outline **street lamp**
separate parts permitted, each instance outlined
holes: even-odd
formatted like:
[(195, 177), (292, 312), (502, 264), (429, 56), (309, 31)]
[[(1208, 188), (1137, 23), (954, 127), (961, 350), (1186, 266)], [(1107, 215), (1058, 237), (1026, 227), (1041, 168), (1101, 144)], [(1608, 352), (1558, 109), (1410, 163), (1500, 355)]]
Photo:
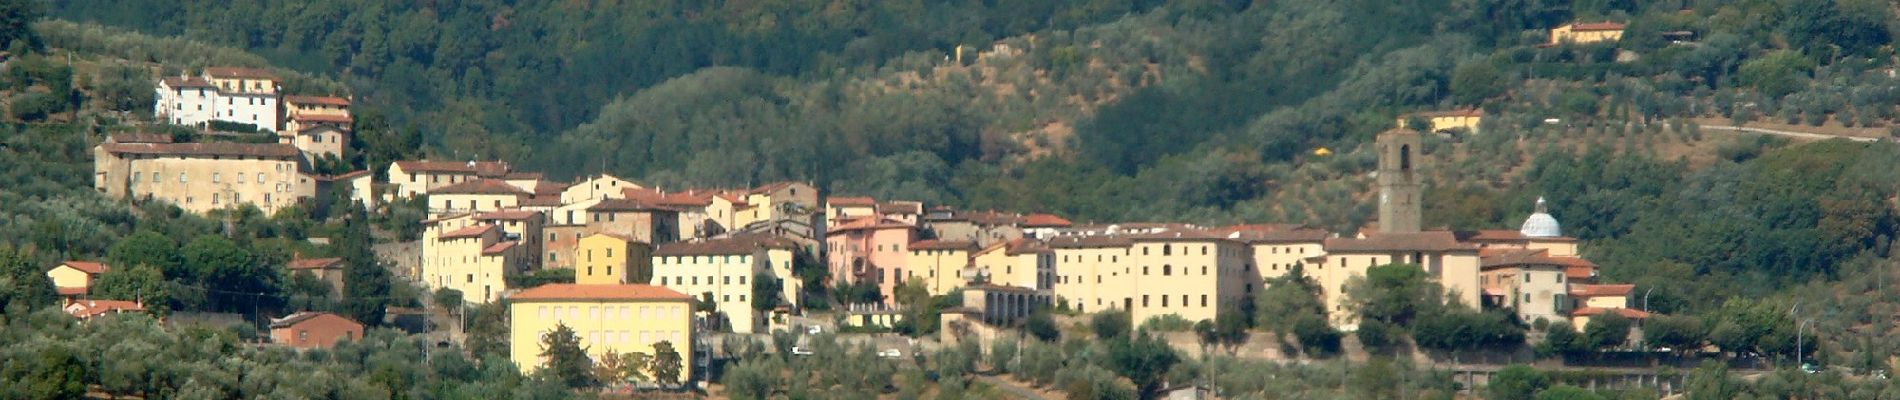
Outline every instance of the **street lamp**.
[(1650, 294), (1654, 288), (1650, 287), (1645, 290), (1643, 297), (1643, 311), (1648, 314), (1650, 311), (1648, 299)]

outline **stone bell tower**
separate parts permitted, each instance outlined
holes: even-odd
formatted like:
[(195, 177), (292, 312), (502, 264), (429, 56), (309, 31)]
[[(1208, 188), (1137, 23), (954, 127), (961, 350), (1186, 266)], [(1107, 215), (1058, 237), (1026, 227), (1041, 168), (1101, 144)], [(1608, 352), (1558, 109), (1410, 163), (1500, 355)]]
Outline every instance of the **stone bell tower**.
[(1415, 233), (1421, 230), (1422, 198), (1419, 177), (1415, 169), (1420, 161), (1418, 155), (1421, 149), (1421, 137), (1417, 131), (1406, 129), (1392, 129), (1379, 134), (1376, 140), (1379, 157), (1377, 176), (1379, 192), (1379, 213), (1378, 228), (1381, 233)]

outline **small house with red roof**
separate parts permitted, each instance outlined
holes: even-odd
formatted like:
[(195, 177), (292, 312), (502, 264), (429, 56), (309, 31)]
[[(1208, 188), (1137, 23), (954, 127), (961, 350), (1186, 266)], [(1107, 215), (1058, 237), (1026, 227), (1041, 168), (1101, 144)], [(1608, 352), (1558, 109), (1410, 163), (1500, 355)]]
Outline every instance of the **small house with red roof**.
[(62, 308), (65, 312), (83, 321), (88, 321), (95, 318), (113, 314), (142, 312), (146, 311), (141, 302), (120, 300), (89, 300), (68, 300)]
[(300, 349), (330, 348), (341, 341), (352, 341), (362, 339), (364, 332), (364, 325), (351, 319), (327, 312), (299, 312), (272, 321), (270, 325), (270, 336), (272, 343)]
[(289, 261), (286, 266), (290, 274), (304, 274), (325, 282), (329, 284), (333, 296), (340, 298), (344, 290), (344, 264), (342, 258), (318, 258), (310, 259), (300, 258)]
[(53, 282), (59, 295), (66, 298), (74, 298), (83, 297), (89, 293), (92, 285), (111, 268), (104, 263), (74, 260), (61, 263), (48, 270), (46, 274)]

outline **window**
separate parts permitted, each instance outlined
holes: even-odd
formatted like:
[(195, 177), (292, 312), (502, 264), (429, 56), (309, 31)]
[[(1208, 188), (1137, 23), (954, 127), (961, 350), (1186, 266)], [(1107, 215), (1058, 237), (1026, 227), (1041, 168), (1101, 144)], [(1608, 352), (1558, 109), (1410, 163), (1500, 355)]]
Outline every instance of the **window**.
[(140, 180), (142, 172), (135, 172), (132, 176), (131, 182), (136, 183)]
[(1202, 274), (1204, 275), (1208, 275), (1208, 268), (1207, 266), (1203, 266), (1203, 267), (1201, 270)]
[(216, 193), (215, 192), (212, 196), (211, 201), (213, 205), (215, 205), (219, 204), (220, 200), (220, 195)]
[(1166, 245), (1164, 244), (1163, 250), (1163, 254), (1164, 256), (1169, 255), (1171, 255), (1171, 245)]
[(1166, 276), (1171, 276), (1171, 274), (1172, 270), (1171, 265), (1164, 265), (1163, 271), (1163, 275)]
[(613, 268), (611, 265), (607, 266), (606, 267), (606, 275), (612, 275), (613, 273)]
[(1531, 282), (1531, 274), (1527, 271), (1524, 276), (1524, 280), (1526, 283)]
[(1164, 307), (1168, 307), (1169, 305), (1169, 300), (1168, 296), (1162, 294), (1161, 299), (1161, 306)]
[(179, 183), (185, 183), (188, 181), (187, 176), (188, 175), (184, 173), (180, 173), (178, 179)]
[(1142, 306), (1146, 308), (1149, 304), (1149, 295), (1142, 295)]

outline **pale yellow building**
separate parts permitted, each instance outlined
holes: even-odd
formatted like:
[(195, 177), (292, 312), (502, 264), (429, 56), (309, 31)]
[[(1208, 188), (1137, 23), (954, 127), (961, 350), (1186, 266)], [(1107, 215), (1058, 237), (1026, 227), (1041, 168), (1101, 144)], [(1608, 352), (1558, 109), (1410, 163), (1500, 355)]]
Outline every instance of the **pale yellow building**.
[(510, 359), (524, 371), (532, 371), (544, 366), (542, 338), (560, 326), (565, 326), (575, 332), (587, 354), (597, 360), (607, 353), (640, 353), (655, 356), (655, 343), (666, 342), (679, 354), (681, 369), (677, 374), (684, 380), (692, 377), (691, 369), (696, 361), (693, 357), (691, 301), (686, 295), (662, 287), (632, 284), (606, 285), (550, 284), (521, 291), (508, 297), (510, 350)]
[(972, 264), (972, 252), (978, 250), (974, 243), (958, 241), (925, 240), (911, 243), (908, 247), (909, 254), (906, 262), (907, 270), (907, 280), (922, 281), (931, 295), (947, 295), (965, 284), (967, 279), (963, 274)]
[(569, 204), (590, 200), (625, 199), (625, 189), (645, 189), (642, 185), (606, 174), (599, 174), (568, 186), (561, 194), (561, 202)]
[(460, 183), (432, 189), (428, 196), (430, 216), (464, 213), (494, 212), (519, 207), (522, 200), (531, 194), (499, 179), (484, 179), (465, 180)]
[(1121, 275), (1127, 270), (1126, 263), (1130, 261), (1129, 253), (1132, 243), (1128, 238), (1112, 236), (1065, 236), (1049, 239), (1048, 244), (1054, 254), (1056, 281), (1054, 293), (1057, 301), (1078, 312), (1095, 312), (1126, 307), (1118, 303), (1123, 293), (1114, 290), (1125, 289), (1125, 280)]
[[(517, 240), (507, 240), (502, 230), (495, 225), (474, 223), (472, 218), (465, 216), (444, 221), (437, 221), (425, 230), (423, 237), (425, 247), (421, 275), (423, 281), (431, 290), (452, 289), (460, 291), (467, 302), (484, 303), (498, 300), (507, 289), (507, 277), (528, 271), (528, 255)], [(471, 224), (457, 229), (443, 229), (460, 224)]]
[(1566, 43), (1583, 44), (1609, 41), (1612, 42), (1620, 40), (1625, 28), (1624, 24), (1606, 21), (1604, 22), (1580, 22), (1561, 25), (1551, 30), (1548, 44), (1553, 45)]
[(766, 325), (763, 313), (753, 307), (754, 286), (759, 276), (768, 276), (780, 282), (779, 304), (797, 308), (799, 281), (792, 272), (798, 246), (789, 240), (763, 235), (742, 235), (734, 237), (660, 244), (653, 251), (653, 284), (687, 294), (700, 301), (710, 300), (715, 303), (717, 320), (723, 321), (735, 333), (763, 333)]
[(127, 135), (138, 137), (136, 143), (117, 136), (95, 147), (95, 189), (111, 197), (141, 200), (162, 200), (194, 213), (252, 205), (268, 215), (315, 195), (316, 184), (311, 177), (302, 173), (304, 165), (301, 152), (292, 145), (215, 142), (197, 143), (169, 143), (169, 137), (161, 138), (150, 135)]
[(596, 233), (580, 239), (575, 255), (576, 262), (575, 269), (576, 284), (619, 284), (628, 283), (647, 284), (651, 278), (651, 245), (624, 235), (605, 233)]
[(394, 198), (403, 199), (429, 194), (432, 189), (461, 183), (480, 178), (502, 178), (510, 173), (510, 167), (507, 163), (498, 161), (471, 161), (463, 162), (422, 160), (424, 161), (395, 161), (386, 171), (386, 181), (394, 188), (388, 194)]
[(1113, 295), (1122, 294), (1122, 306), (1130, 311), (1132, 320), (1137, 324), (1159, 315), (1176, 314), (1190, 321), (1212, 320), (1223, 307), (1238, 307), (1238, 302), (1244, 298), (1244, 285), (1258, 278), (1243, 267), (1251, 263), (1250, 247), (1242, 243), (1212, 231), (1174, 231), (1132, 236), (1128, 260), (1121, 277), (1126, 283), (1097, 290)]
[(1493, 304), (1513, 310), (1521, 321), (1534, 322), (1541, 319), (1550, 322), (1565, 320), (1573, 306), (1566, 271), (1570, 264), (1580, 260), (1549, 256), (1546, 251), (1536, 250), (1500, 248), (1481, 250), (1482, 267), (1481, 278), (1485, 296)]
[(100, 276), (109, 271), (110, 267), (103, 263), (80, 261), (66, 261), (48, 270), (46, 274), (53, 283), (58, 294), (64, 297), (71, 297), (88, 295), (93, 284), (97, 282)]
[(876, 216), (878, 204), (876, 200), (870, 197), (829, 197), (825, 199), (826, 207), (826, 221), (836, 224), (859, 218)]
[[(1039, 291), (1053, 290), (1055, 277), (1053, 252), (1042, 242), (1032, 239), (1017, 239), (1011, 241), (994, 244), (973, 254), (966, 276), (980, 276), (989, 284), (1022, 288)], [(914, 271), (917, 266), (910, 266)]]
[(1374, 266), (1399, 263), (1416, 264), (1444, 288), (1447, 301), (1461, 303), (1473, 309), (1481, 308), (1480, 260), (1478, 246), (1460, 242), (1451, 231), (1425, 231), (1410, 233), (1376, 233), (1360, 238), (1329, 238), (1324, 243), (1325, 252), (1308, 258), (1304, 271), (1319, 284), (1324, 305), (1335, 325), (1351, 331), (1357, 327), (1357, 312), (1350, 307), (1344, 291), (1346, 282), (1355, 277), (1363, 277), (1368, 269)]
[[(1428, 128), (1433, 132), (1456, 132), (1461, 131), (1474, 134), (1480, 133), (1480, 127), (1484, 118), (1483, 111), (1478, 109), (1462, 109), (1460, 110), (1419, 112), (1400, 116), (1397, 120), (1397, 126), (1404, 129), (1423, 130)], [(1411, 127), (1409, 121), (1414, 118), (1422, 119), (1431, 126), (1428, 127)]]
[(808, 225), (813, 224), (812, 217), (824, 212), (820, 207), (817, 190), (809, 184), (800, 182), (779, 182), (758, 187), (744, 193), (741, 202), (735, 203), (734, 216), (730, 229), (738, 230), (759, 221), (792, 220), (801, 221)]
[[(1324, 240), (1332, 234), (1322, 229), (1316, 229), (1298, 225), (1245, 225), (1222, 229), (1223, 231), (1236, 232), (1232, 237), (1251, 246), (1252, 263), (1244, 268), (1256, 273), (1260, 282), (1282, 277), (1291, 272), (1295, 266), (1304, 264), (1306, 258), (1324, 252)], [(1244, 293), (1253, 293), (1256, 287), (1246, 287)]]

